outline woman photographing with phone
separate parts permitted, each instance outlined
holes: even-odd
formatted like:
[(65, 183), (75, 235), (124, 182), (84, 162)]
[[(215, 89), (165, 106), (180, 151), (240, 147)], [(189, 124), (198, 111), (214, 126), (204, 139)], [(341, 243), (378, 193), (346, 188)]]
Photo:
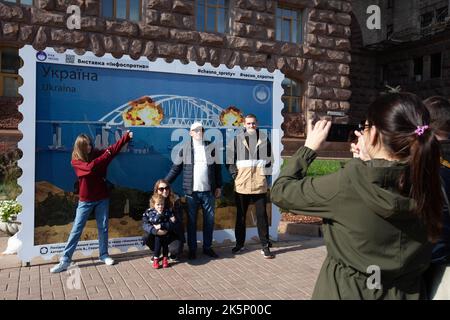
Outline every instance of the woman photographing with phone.
[(51, 268), (50, 272), (55, 273), (61, 272), (67, 269), (70, 265), (71, 260), (90, 213), (94, 210), (96, 218), (98, 230), (99, 252), (99, 260), (107, 265), (114, 265), (114, 260), (108, 256), (108, 229), (109, 207), (109, 193), (106, 178), (108, 166), (124, 145), (132, 139), (134, 133), (127, 131), (118, 142), (104, 150), (97, 150), (93, 148), (90, 138), (84, 134), (79, 135), (74, 144), (71, 163), (77, 176), (79, 184), (79, 200), (74, 223), (62, 256), (58, 264)]
[(358, 143), (352, 145), (352, 150), (358, 158), (350, 160), (342, 169), (333, 174), (316, 178), (306, 176), (307, 169), (316, 157), (316, 152), (326, 138), (331, 125), (329, 121), (320, 121), (309, 131), (305, 144), (289, 160), (274, 183), (271, 191), (272, 201), (283, 209), (299, 211), (303, 214), (322, 217), (324, 237), (328, 252), (314, 290), (313, 299), (427, 299), (427, 294), (423, 276), (430, 262), (432, 245), (439, 235), (443, 200), (439, 175), (440, 157), (439, 146), (429, 125), (431, 117), (422, 102), (416, 95), (404, 93), (382, 95), (369, 106), (367, 119), (362, 132), (358, 134)]

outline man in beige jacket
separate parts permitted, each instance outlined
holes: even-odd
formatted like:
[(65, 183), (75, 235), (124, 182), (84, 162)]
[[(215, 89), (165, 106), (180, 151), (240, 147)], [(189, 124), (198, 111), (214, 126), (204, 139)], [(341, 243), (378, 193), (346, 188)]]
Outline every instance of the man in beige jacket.
[(246, 236), (246, 213), (250, 203), (253, 202), (256, 210), (257, 228), (262, 247), (261, 252), (265, 258), (270, 259), (274, 257), (269, 248), (272, 246), (269, 237), (269, 226), (268, 215), (266, 210), (267, 198), (268, 184), (266, 176), (270, 175), (270, 169), (272, 162), (271, 145), (267, 133), (262, 130), (257, 129), (257, 120), (255, 115), (249, 113), (244, 120), (244, 125), (245, 129), (235, 137), (233, 143), (234, 158), (232, 164), (228, 166), (229, 172), (234, 180), (235, 188), (235, 197), (237, 209), (237, 213), (235, 229), (236, 245), (232, 250), (232, 253), (237, 253), (244, 249), (244, 244)]

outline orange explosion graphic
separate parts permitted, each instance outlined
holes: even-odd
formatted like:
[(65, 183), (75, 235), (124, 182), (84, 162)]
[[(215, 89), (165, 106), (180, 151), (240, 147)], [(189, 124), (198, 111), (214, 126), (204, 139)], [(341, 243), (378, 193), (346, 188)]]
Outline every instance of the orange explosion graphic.
[(135, 100), (129, 102), (130, 107), (122, 114), (125, 126), (156, 126), (160, 124), (164, 117), (163, 111), (160, 105), (156, 104), (150, 97), (145, 96)]
[(223, 110), (220, 116), (220, 120), (223, 126), (241, 126), (243, 123), (244, 119), (241, 111), (237, 108), (233, 106), (231, 106), (224, 110)]

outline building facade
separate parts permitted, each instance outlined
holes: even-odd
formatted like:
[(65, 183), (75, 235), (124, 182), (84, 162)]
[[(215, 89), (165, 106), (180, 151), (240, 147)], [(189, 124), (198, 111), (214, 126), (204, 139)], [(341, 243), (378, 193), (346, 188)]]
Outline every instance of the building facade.
[[(386, 86), (393, 87), (399, 86), (402, 91), (409, 91), (417, 94), (421, 97), (425, 98), (435, 95), (450, 97), (450, 29), (449, 0), (378, 0), (353, 1), (352, 40), (351, 85), (352, 95), (350, 101), (352, 108), (349, 114), (352, 121), (361, 120), (366, 108), (366, 104), (375, 98), (379, 91), (386, 91)], [(377, 4), (381, 9), (381, 30), (368, 30), (365, 26), (366, 8), (372, 4)]]
[[(21, 100), (17, 95), (17, 88), (21, 82), (17, 72), (21, 61), (13, 56), (22, 45), (31, 44), (36, 50), (52, 47), (61, 52), (67, 49), (74, 49), (81, 54), (89, 50), (99, 56), (110, 53), (117, 58), (127, 54), (135, 59), (144, 56), (151, 60), (158, 58), (177, 59), (185, 63), (193, 61), (200, 65), (210, 63), (214, 66), (224, 64), (231, 68), (235, 66), (265, 68), (271, 71), (278, 69), (285, 74), (283, 103), (284, 129), (284, 143), (297, 146), (305, 136), (307, 117), (327, 116), (338, 122), (347, 122), (350, 108), (350, 58), (351, 16), (352, 6), (349, 0), (111, 0), (0, 0), (0, 48), (2, 57), (0, 79), (0, 128), (13, 129), (22, 118), (16, 109)], [(81, 30), (70, 30), (66, 25), (73, 13), (66, 10), (72, 4), (81, 8)]]

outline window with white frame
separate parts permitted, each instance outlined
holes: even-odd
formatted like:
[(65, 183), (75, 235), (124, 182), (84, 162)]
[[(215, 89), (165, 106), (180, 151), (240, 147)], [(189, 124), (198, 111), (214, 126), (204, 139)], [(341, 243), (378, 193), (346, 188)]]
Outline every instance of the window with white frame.
[(196, 8), (196, 29), (199, 31), (225, 33), (229, 31), (229, 16), (230, 0), (196, 0), (195, 6)]
[(5, 47), (0, 47), (0, 96), (5, 97), (18, 97), (18, 88), (20, 84), (20, 78), (18, 74), (18, 71), (20, 67), (20, 60), (17, 48)]
[(124, 19), (137, 22), (141, 20), (142, 16), (142, 0), (101, 0), (101, 16), (108, 18), (120, 19)]
[(276, 40), (280, 41), (296, 43), (302, 43), (303, 39), (303, 20), (302, 22), (303, 14), (303, 10), (294, 10), (278, 6), (276, 10)]
[(297, 113), (302, 112), (302, 87), (301, 83), (286, 77), (282, 82), (282, 86), (284, 90), (284, 95), (283, 93), (282, 99), (284, 106), (284, 111), (290, 113)]

